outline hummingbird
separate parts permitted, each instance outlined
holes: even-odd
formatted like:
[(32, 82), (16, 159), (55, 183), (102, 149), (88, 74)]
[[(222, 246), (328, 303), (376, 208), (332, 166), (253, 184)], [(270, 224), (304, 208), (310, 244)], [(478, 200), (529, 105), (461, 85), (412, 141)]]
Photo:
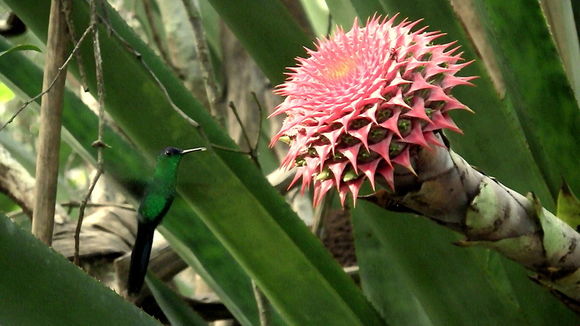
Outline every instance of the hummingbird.
[(138, 225), (137, 236), (132, 250), (127, 290), (130, 295), (135, 295), (139, 293), (143, 285), (152, 246), (155, 229), (160, 223), (170, 208), (175, 197), (176, 191), (177, 170), (183, 156), (189, 153), (207, 150), (203, 147), (182, 150), (174, 147), (167, 147), (160, 154), (157, 159), (154, 175), (150, 183), (146, 187), (145, 194), (139, 206), (137, 215)]

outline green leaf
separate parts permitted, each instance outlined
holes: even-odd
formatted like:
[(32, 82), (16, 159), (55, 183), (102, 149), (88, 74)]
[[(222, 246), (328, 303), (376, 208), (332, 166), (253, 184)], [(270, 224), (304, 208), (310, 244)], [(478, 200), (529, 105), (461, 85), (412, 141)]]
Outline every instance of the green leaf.
[(204, 320), (175, 293), (162, 282), (149, 272), (146, 277), (146, 281), (149, 288), (163, 312), (170, 322), (172, 326), (181, 326), (179, 325), (188, 326), (188, 325), (195, 326), (204, 326), (208, 325)]
[[(214, 289), (237, 319), (245, 325), (258, 323), (258, 315), (248, 277), (223, 246), (183, 201), (178, 198), (173, 205), (168, 217), (164, 219), (164, 225), (172, 232), (164, 232), (165, 228), (161, 227), (164, 236), (169, 239), (174, 248)], [(108, 128), (105, 128), (105, 142), (113, 147), (105, 152), (105, 170), (130, 192), (134, 194), (139, 192), (152, 170), (148, 161), (136, 150)], [(63, 125), (74, 134), (85, 149), (94, 153), (91, 143), (96, 135), (97, 118), (72, 92), (67, 89), (65, 93), (63, 116)], [(42, 83), (42, 71), (22, 54), (15, 53), (5, 60), (0, 60), (0, 70), (2, 77), (10, 82), (13, 88), (26, 97), (34, 96)], [(0, 140), (13, 154), (17, 153), (34, 173), (34, 157), (22, 151), (22, 147), (6, 138), (6, 134), (0, 134)], [(10, 44), (0, 37), (0, 49), (9, 48)], [(245, 288), (241, 284), (248, 284)]]
[(284, 82), (285, 77), (281, 72), (287, 67), (292, 65), (296, 56), (304, 55), (303, 45), (309, 45), (309, 39), (279, 0), (237, 0), (233, 6), (231, 1), (225, 0), (207, 0), (213, 7), (247, 50), (254, 58), (261, 69), (274, 85)]
[[(354, 284), (331, 257), (303, 223), (269, 184), (249, 159), (235, 152), (210, 151), (182, 163), (180, 175), (179, 191), (186, 201), (248, 274), (253, 278), (286, 322), (298, 324), (330, 324), (334, 325), (381, 324), (381, 319)], [(212, 143), (235, 148), (234, 143), (190, 94), (159, 60), (157, 56), (131, 32), (116, 12), (110, 11), (107, 16), (116, 31), (142, 55), (139, 60), (112, 36), (101, 30), (101, 48), (103, 55), (108, 112), (142, 151), (151, 157), (167, 145), (181, 146), (206, 145), (208, 141), (171, 108), (165, 97), (140, 60), (144, 60), (164, 85), (175, 103), (203, 126), (206, 135)], [(7, 1), (9, 5), (42, 40), (46, 38), (46, 19), (49, 5), (28, 1)], [(79, 31), (84, 30), (88, 21), (88, 7), (80, 2), (73, 10), (73, 19)], [(95, 89), (93, 57), (89, 43), (81, 47), (91, 88)], [(284, 259), (272, 260), (263, 257), (284, 257)], [(304, 305), (304, 298), (309, 298), (311, 304)]]
[(333, 24), (337, 24), (348, 30), (352, 27), (353, 21), (357, 14), (355, 9), (352, 4), (350, 0), (327, 0), (326, 3), (332, 15), (332, 20)]
[(37, 47), (33, 45), (25, 44), (20, 44), (22, 45), (18, 45), (14, 46), (7, 50), (0, 52), (0, 57), (13, 52), (21, 51), (25, 51), (29, 50), (32, 51), (41, 52), (41, 50)]
[(0, 83), (0, 102), (4, 103), (9, 101), (13, 99), (14, 98), (14, 94), (4, 83)]
[[(176, 199), (169, 214), (163, 221), (160, 231), (183, 260), (194, 269), (216, 293), (240, 323), (244, 325), (254, 325), (259, 323), (258, 313), (251, 286), (251, 280), (240, 266), (208, 228), (180, 197)], [(273, 323), (273, 325), (280, 325), (283, 323)]]
[(567, 183), (564, 182), (561, 188), (558, 196), (557, 207), (557, 212), (556, 216), (574, 228), (577, 228), (580, 223), (580, 201), (575, 195), (570, 188)]
[[(462, 325), (471, 324), (475, 318), (481, 325), (543, 325), (556, 318), (561, 325), (575, 325), (579, 321), (574, 314), (542, 288), (531, 283), (522, 267), (508, 261), (499, 255), (480, 248), (461, 248), (450, 245), (459, 239), (457, 235), (424, 219), (385, 211), (362, 201), (353, 212), (357, 251), (363, 284), (369, 282), (365, 290), (375, 304), (382, 305), (388, 322), (404, 325), (406, 320), (412, 320), (411, 324), (425, 324), (425, 320), (435, 325)], [(368, 250), (378, 250), (371, 247), (377, 245), (382, 255), (362, 254)], [(379, 273), (373, 270), (377, 265), (386, 270)], [(405, 302), (409, 305), (400, 304), (398, 300)]]
[[(580, 188), (580, 173), (578, 173), (578, 159), (574, 154), (578, 149), (578, 142), (577, 138), (580, 133), (580, 110), (562, 66), (562, 62), (554, 43), (539, 2), (530, 2), (525, 0), (505, 1), (486, 1), (476, 0), (476, 7), (489, 43), (494, 48), (506, 86), (507, 94), (513, 104), (535, 161), (539, 168), (555, 199), (563, 176), (573, 188)], [(544, 204), (548, 198), (538, 194)]]
[[(104, 132), (104, 141), (114, 149), (105, 153), (105, 166), (108, 171), (117, 171), (122, 170), (124, 172), (116, 175), (117, 180), (124, 184), (131, 184), (132, 189), (139, 188), (145, 181), (144, 175), (152, 172), (150, 163), (142, 154), (137, 152), (126, 140), (116, 134), (110, 127), (106, 126)], [(0, 77), (8, 86), (23, 98), (30, 98), (40, 93), (43, 73), (41, 69), (21, 53), (13, 53), (0, 60)], [(96, 150), (91, 145), (97, 136), (98, 119), (92, 111), (69, 89), (65, 89), (63, 104), (63, 126), (71, 132), (79, 143), (83, 145), (87, 152), (96, 157)], [(0, 36), (0, 50), (11, 48), (11, 44)], [(40, 105), (40, 98), (35, 102)], [(133, 155), (125, 155), (130, 152)]]
[(394, 325), (433, 325), (427, 314), (415, 295), (409, 289), (409, 276), (404, 271), (393, 256), (392, 248), (379, 240), (376, 233), (371, 224), (360, 220), (368, 217), (358, 213), (353, 218), (357, 260), (359, 266), (362, 289), (389, 324)]
[(9, 325), (159, 325), (155, 320), (92, 278), (29, 234), (21, 229), (4, 216), (0, 216), (0, 266), (4, 266), (0, 270), (0, 295), (1, 299), (0, 309), (1, 323)]

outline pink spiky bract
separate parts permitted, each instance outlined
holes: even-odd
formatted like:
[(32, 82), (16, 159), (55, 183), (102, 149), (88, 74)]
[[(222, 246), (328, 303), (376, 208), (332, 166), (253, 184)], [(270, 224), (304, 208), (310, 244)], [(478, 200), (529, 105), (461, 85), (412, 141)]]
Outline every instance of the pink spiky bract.
[(298, 58), (298, 65), (290, 69), (286, 82), (278, 86), (274, 92), (286, 97), (271, 115), (287, 114), (281, 129), (273, 138), (271, 145), (284, 136), (290, 143), (290, 148), (282, 163), (285, 168), (297, 167), (297, 173), (292, 185), (301, 178), (303, 191), (313, 184), (314, 190), (314, 205), (318, 204), (331, 188), (337, 188), (343, 205), (348, 192), (352, 193), (354, 202), (364, 180), (368, 179), (374, 187), (377, 175), (394, 190), (394, 176), (395, 164), (414, 172), (410, 157), (412, 147), (443, 146), (433, 132), (443, 129), (461, 132), (449, 115), (449, 111), (457, 109), (472, 111), (452, 96), (449, 92), (457, 85), (470, 85), (473, 77), (457, 77), (455, 73), (472, 62), (460, 63), (462, 57), (454, 43), (438, 45), (430, 43), (445, 34), (437, 32), (425, 32), (426, 28), (410, 31), (419, 21), (411, 22), (406, 20), (395, 26), (395, 16), (388, 20), (377, 17), (370, 19), (365, 27), (359, 27), (356, 18), (353, 28), (345, 33), (340, 27), (330, 38), (318, 40), (315, 50), (307, 49), (308, 58)]

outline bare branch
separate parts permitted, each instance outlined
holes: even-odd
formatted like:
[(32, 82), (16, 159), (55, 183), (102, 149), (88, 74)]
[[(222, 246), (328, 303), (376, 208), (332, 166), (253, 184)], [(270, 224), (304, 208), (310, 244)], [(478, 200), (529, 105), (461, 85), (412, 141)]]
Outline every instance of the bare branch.
[[(132, 205), (124, 204), (112, 203), (108, 202), (100, 203), (87, 202), (84, 207), (111, 207), (118, 208), (131, 211), (136, 211), (134, 207)], [(82, 203), (77, 201), (68, 201), (70, 202), (66, 202), (59, 204), (63, 207), (70, 207), (68, 208), (76, 207), (80, 207)]]
[(222, 126), (225, 126), (225, 120), (226, 112), (221, 106), (218, 100), (218, 89), (213, 69), (210, 58), (205, 35), (200, 15), (195, 3), (191, 0), (181, 0), (185, 8), (194, 33), (194, 39), (198, 56), (200, 63), (200, 68), (210, 108), (209, 107), (211, 115), (215, 117)]
[(122, 46), (138, 60), (148, 73), (154, 80), (157, 85), (163, 93), (168, 102), (174, 111), (176, 112), (186, 121), (192, 126), (199, 129), (200, 125), (196, 121), (190, 117), (177, 106), (173, 100), (164, 84), (160, 80), (149, 66), (143, 59), (142, 55), (127, 41), (101, 16), (97, 13), (99, 17), (101, 23), (105, 25), (111, 35), (118, 39)]
[[(81, 42), (77, 42), (76, 37), (75, 27), (72, 20), (71, 15), (72, 7), (72, 3), (68, 2), (64, 2), (63, 6), (63, 10), (71, 43), (72, 44), (78, 44)], [(78, 51), (75, 51), (75, 57), (79, 70), (80, 77), (80, 81), (85, 92), (89, 91), (87, 79), (82, 57)]]
[(268, 326), (269, 324), (269, 314), (268, 303), (264, 295), (261, 291), (253, 279), (252, 281), (252, 286), (254, 294), (256, 298), (256, 301), (259, 315), (260, 325), (261, 326)]
[(179, 70), (174, 65), (162, 42), (161, 37), (157, 28), (153, 14), (152, 3), (151, 5), (151, 0), (142, 0), (145, 13), (150, 29), (153, 40), (164, 62), (178, 75), (180, 74)]
[(52, 244), (58, 173), (60, 140), (62, 109), (66, 75), (61, 75), (62, 70), (66, 70), (66, 53), (67, 39), (66, 24), (63, 9), (64, 2), (69, 0), (52, 0), (51, 4), (48, 31), (47, 49), (45, 66), (44, 70), (43, 87), (49, 90), (43, 95), (41, 103), (39, 137), (36, 163), (35, 204), (33, 213), (32, 232), (36, 237), (48, 245)]
[(97, 15), (96, 2), (101, 0), (92, 0), (90, 4), (91, 14), (91, 23), (93, 34), (93, 45), (95, 65), (96, 72), (97, 90), (98, 116), (99, 120), (97, 141), (93, 142), (92, 146), (97, 148), (97, 168), (96, 173), (90, 185), (86, 195), (82, 201), (79, 210), (79, 215), (74, 237), (75, 241), (74, 264), (80, 265), (79, 257), (80, 239), (80, 234), (85, 213), (86, 206), (97, 183), (104, 171), (103, 149), (107, 147), (103, 139), (105, 119), (104, 114), (104, 99), (105, 95), (101, 52), (100, 50), (99, 33), (97, 25), (98, 21)]

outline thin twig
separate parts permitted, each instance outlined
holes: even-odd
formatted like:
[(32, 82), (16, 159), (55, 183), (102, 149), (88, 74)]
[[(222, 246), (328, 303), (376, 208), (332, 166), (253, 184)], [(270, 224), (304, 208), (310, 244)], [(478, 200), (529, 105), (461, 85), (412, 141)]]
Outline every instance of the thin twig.
[(102, 174), (102, 170), (97, 169), (96, 173), (84, 198), (81, 202), (79, 208), (79, 215), (75, 231), (74, 238), (75, 245), (74, 252), (74, 264), (80, 266), (79, 252), (80, 250), (80, 234), (82, 226), (82, 223), (84, 219), (85, 211), (88, 201), (99, 179)]
[(244, 125), (241, 119), (237, 110), (237, 108), (233, 102), (230, 102), (229, 105), (237, 121), (240, 126), (242, 134), (247, 145), (251, 151), (252, 147), (248, 134)]
[(234, 149), (211, 143), (211, 142), (205, 133), (202, 126), (198, 124), (195, 120), (190, 117), (176, 105), (164, 84), (159, 79), (143, 58), (143, 56), (108, 23), (103, 17), (99, 15), (100, 23), (104, 25), (107, 29), (109, 34), (117, 39), (125, 49), (127, 51), (137, 59), (139, 63), (143, 66), (145, 70), (153, 79), (159, 88), (163, 93), (166, 99), (174, 111), (176, 112), (186, 121), (192, 126), (196, 128), (202, 137), (206, 142), (207, 147), (209, 147), (220, 150), (245, 154), (247, 155), (251, 155), (251, 153), (247, 151), (243, 151), (238, 149)]
[(258, 122), (259, 120), (258, 127), (257, 136), (255, 146), (254, 145), (253, 150), (256, 154), (257, 153), (261, 136), (262, 129), (263, 109), (261, 104), (255, 92), (252, 91), (251, 93), (256, 104), (258, 109)]
[(252, 286), (254, 294), (256, 298), (256, 301), (259, 314), (260, 326), (268, 326), (269, 324), (268, 311), (268, 302), (267, 302), (265, 297), (259, 288), (254, 280), (252, 280)]
[[(254, 147), (253, 149), (252, 146), (244, 125), (237, 111), (237, 109), (234, 103), (230, 101), (229, 105), (232, 110), (237, 121), (240, 126), (242, 133), (243, 136), (249, 148), (249, 152), (247, 153), (251, 156), (250, 157), (255, 164), (260, 170), (261, 167), (256, 154), (257, 154)], [(259, 139), (259, 134), (258, 137)]]
[(151, 0), (142, 0), (143, 4), (144, 11), (149, 25), (153, 41), (158, 49), (162, 59), (179, 77), (181, 71), (174, 66), (172, 61), (167, 51), (163, 45), (159, 32), (156, 26), (152, 7)]
[[(111, 203), (107, 202), (99, 203), (87, 202), (84, 207), (111, 207), (118, 208), (131, 211), (136, 211), (136, 210), (133, 205), (125, 204)], [(82, 203), (83, 202), (76, 201), (68, 201), (70, 202), (66, 202), (59, 204), (63, 207), (67, 207), (69, 208), (80, 207)]]
[(191, 0), (181, 0), (184, 6), (194, 33), (194, 40), (196, 47), (197, 56), (200, 63), (200, 68), (209, 105), (211, 115), (225, 128), (225, 119), (226, 113), (218, 102), (218, 89), (213, 69), (210, 58), (206, 39), (200, 15), (195, 3)]
[(214, 149), (220, 150), (228, 152), (238, 153), (248, 155), (250, 156), (251, 155), (250, 151), (246, 151), (239, 149), (232, 148), (216, 144), (212, 143), (209, 143), (210, 146)]
[(8, 124), (12, 123), (17, 116), (30, 104), (49, 92), (56, 82), (60, 75), (63, 70), (65, 69), (80, 47), (80, 46), (92, 28), (92, 26), (88, 26), (86, 30), (83, 33), (81, 37), (76, 45), (73, 49), (68, 57), (65, 61), (62, 66), (60, 66), (57, 73), (50, 83), (46, 89), (40, 92), (40, 93), (24, 102), (19, 108), (11, 117), (9, 120), (0, 127), (0, 131), (6, 128)]
[[(261, 131), (261, 127), (262, 109), (255, 92), (251, 92), (257, 104), (259, 113), (259, 125), (257, 139), (254, 147), (252, 147), (249, 137), (237, 111), (236, 105), (232, 102), (229, 104), (236, 119), (241, 128), (242, 134), (247, 144), (250, 149), (248, 154), (249, 154), (252, 160), (259, 169), (261, 169), (261, 167), (257, 157), (257, 148), (259, 144), (259, 140)], [(260, 326), (269, 326), (268, 309), (268, 300), (259, 288), (254, 280), (252, 278), (252, 286), (258, 310), (259, 316)]]
[(98, 139), (91, 145), (97, 148), (97, 168), (96, 173), (83, 200), (79, 208), (79, 215), (74, 237), (75, 242), (74, 261), (76, 265), (80, 264), (79, 256), (80, 242), (80, 234), (85, 213), (86, 206), (97, 183), (104, 171), (103, 149), (108, 147), (104, 142), (103, 138), (105, 121), (104, 116), (104, 84), (102, 62), (102, 58), (100, 48), (99, 33), (97, 25), (98, 21), (97, 17), (96, 2), (102, 0), (92, 0), (90, 3), (91, 17), (91, 26), (93, 26), (93, 45), (97, 86), (97, 94), (98, 116), (99, 120), (98, 125)]
[(329, 37), (332, 31), (332, 23), (333, 17), (332, 19), (332, 14), (329, 13), (328, 16), (327, 31), (326, 36)]
[[(77, 44), (76, 35), (76, 30), (73, 22), (71, 16), (72, 6), (72, 2), (64, 1), (63, 4), (63, 10), (69, 34), (71, 40), (71, 44)], [(75, 52), (75, 59), (77, 60), (78, 70), (79, 68), (80, 81), (84, 91), (88, 93), (89, 89), (86, 74), (83, 62), (82, 57), (79, 52)]]
[(169, 93), (167, 89), (163, 84), (145, 61), (140, 53), (127, 41), (106, 21), (105, 22), (101, 16), (99, 21), (104, 24), (108, 29), (110, 34), (119, 40), (125, 49), (135, 57), (143, 66), (147, 72), (154, 80), (157, 85), (163, 93), (165, 97), (174, 111), (175, 111), (185, 120), (191, 125), (196, 128), (199, 128), (200, 126), (195, 120), (190, 117), (176, 105)]

